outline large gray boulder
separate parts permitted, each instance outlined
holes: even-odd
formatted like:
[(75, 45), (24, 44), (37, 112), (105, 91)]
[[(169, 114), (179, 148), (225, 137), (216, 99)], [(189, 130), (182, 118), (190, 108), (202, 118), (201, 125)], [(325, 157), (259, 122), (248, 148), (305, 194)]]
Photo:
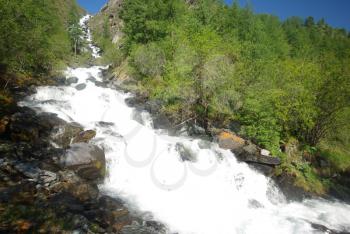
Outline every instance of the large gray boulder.
[(61, 161), (62, 166), (63, 166), (74, 171), (81, 177), (88, 180), (96, 182), (104, 178), (105, 174), (106, 167), (106, 163), (104, 151), (97, 146), (85, 143), (76, 143), (71, 145), (69, 149), (67, 149), (65, 154), (62, 156)]

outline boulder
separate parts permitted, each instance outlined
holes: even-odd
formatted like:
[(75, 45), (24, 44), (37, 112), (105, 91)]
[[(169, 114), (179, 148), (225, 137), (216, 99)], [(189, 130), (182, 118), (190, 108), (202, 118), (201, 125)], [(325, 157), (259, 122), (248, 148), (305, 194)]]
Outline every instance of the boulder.
[(71, 145), (71, 146), (62, 157), (60, 161), (61, 161), (61, 165), (76, 172), (79, 176), (85, 179), (97, 182), (99, 180), (104, 178), (105, 174), (106, 167), (106, 163), (104, 151), (97, 146), (85, 143), (76, 143)]
[(226, 149), (230, 149), (236, 156), (239, 160), (245, 162), (250, 163), (257, 169), (261, 171), (265, 174), (271, 174), (271, 168), (262, 166), (255, 166), (260, 164), (262, 165), (275, 166), (281, 164), (280, 159), (276, 157), (270, 156), (270, 152), (266, 150), (260, 148), (251, 142), (247, 141), (231, 132), (226, 130), (218, 132), (217, 139), (220, 148)]
[(95, 85), (98, 87), (106, 88), (107, 86), (107, 84), (103, 82), (99, 81), (95, 81)]
[(172, 125), (170, 121), (167, 117), (166, 115), (162, 114), (158, 113), (160, 114), (155, 114), (153, 117), (153, 127), (156, 129), (169, 129), (173, 126)]
[(64, 122), (54, 114), (44, 113), (38, 115), (32, 110), (28, 108), (23, 108), (21, 111), (16, 113), (11, 116), (9, 126), (9, 134), (12, 140), (16, 142), (20, 142), (21, 141), (33, 143), (43, 142), (47, 141), (47, 136), (49, 136), (53, 127)]
[(85, 130), (87, 131), (83, 131), (78, 134), (74, 138), (72, 142), (73, 143), (87, 143), (96, 136), (96, 131), (92, 130)]
[(145, 108), (146, 98), (141, 95), (135, 95), (137, 96), (130, 97), (125, 99), (125, 103), (130, 107), (133, 107), (140, 110), (144, 110)]
[(86, 88), (86, 84), (82, 83), (75, 86), (76, 91), (77, 90), (80, 91), (85, 89)]
[(250, 162), (255, 163), (263, 164), (268, 165), (277, 166), (275, 165), (280, 165), (281, 162), (279, 158), (271, 156), (265, 156), (260, 154), (260, 151), (258, 147), (251, 143), (242, 148), (242, 151), (236, 155), (237, 158), (242, 161), (250, 163)]
[(235, 151), (239, 150), (245, 146), (245, 140), (234, 134), (230, 132), (226, 131), (222, 131), (217, 137), (219, 146), (224, 149), (229, 149)]
[(59, 75), (51, 77), (51, 80), (57, 85), (62, 85), (66, 84), (66, 77), (62, 75)]
[(55, 127), (51, 136), (51, 140), (56, 144), (61, 147), (66, 148), (68, 148), (71, 143), (72, 139), (73, 139), (83, 131), (83, 127), (80, 125), (76, 123), (65, 123)]
[(155, 115), (159, 113), (161, 108), (162, 108), (163, 103), (159, 100), (150, 100), (145, 103), (145, 110), (152, 114), (153, 115)]
[(66, 84), (69, 85), (73, 84), (78, 83), (79, 79), (76, 77), (71, 77), (66, 80)]

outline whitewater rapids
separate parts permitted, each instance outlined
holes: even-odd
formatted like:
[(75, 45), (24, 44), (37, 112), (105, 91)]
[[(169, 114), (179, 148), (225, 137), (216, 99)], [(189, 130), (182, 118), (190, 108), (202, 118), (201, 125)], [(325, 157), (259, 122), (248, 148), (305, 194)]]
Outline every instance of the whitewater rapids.
[[(311, 224), (318, 224), (337, 231), (350, 231), (350, 206), (344, 203), (321, 200), (306, 200), (302, 202), (288, 202), (270, 179), (248, 167), (245, 163), (239, 163), (230, 151), (221, 149), (214, 143), (184, 136), (170, 136), (164, 131), (155, 130), (149, 114), (129, 107), (125, 103), (125, 99), (132, 95), (110, 88), (96, 86), (94, 80), (103, 82), (102, 71), (105, 67), (95, 66), (88, 68), (67, 69), (66, 78), (77, 77), (79, 83), (66, 86), (37, 88), (37, 93), (25, 99), (21, 104), (32, 108), (39, 112), (55, 113), (68, 122), (78, 122), (86, 129), (94, 129), (98, 133), (92, 142), (105, 150), (108, 167), (108, 174), (104, 182), (100, 187), (101, 191), (123, 199), (133, 210), (151, 215), (169, 228), (169, 233), (192, 234), (273, 233), (323, 233), (319, 230), (315, 230)], [(190, 161), (183, 161), (179, 152), (179, 144), (195, 158)], [(90, 43), (94, 57), (99, 57), (97, 48)], [(74, 87), (78, 84), (85, 84), (86, 88), (79, 91)], [(85, 17), (81, 22), (82, 26), (89, 17)], [(88, 38), (91, 43), (91, 35), (88, 29)]]

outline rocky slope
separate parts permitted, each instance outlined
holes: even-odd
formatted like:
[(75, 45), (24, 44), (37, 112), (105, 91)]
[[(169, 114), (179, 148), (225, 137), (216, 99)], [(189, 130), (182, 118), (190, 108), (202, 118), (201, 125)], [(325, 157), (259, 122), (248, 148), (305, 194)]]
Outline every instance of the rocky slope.
[(113, 43), (118, 43), (121, 38), (122, 38), (123, 34), (121, 30), (123, 25), (123, 24), (119, 17), (119, 10), (121, 9), (122, 1), (124, 0), (109, 0), (106, 5), (103, 6), (99, 13), (95, 16), (93, 18), (90, 23), (90, 26), (94, 32), (94, 33), (98, 34), (102, 34), (105, 27), (107, 27), (109, 32), (109, 36)]

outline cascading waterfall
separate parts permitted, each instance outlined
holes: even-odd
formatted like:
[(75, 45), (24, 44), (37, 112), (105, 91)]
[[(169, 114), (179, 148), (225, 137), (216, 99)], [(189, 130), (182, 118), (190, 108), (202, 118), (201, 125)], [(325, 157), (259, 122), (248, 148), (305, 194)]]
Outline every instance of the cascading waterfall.
[[(21, 103), (42, 112), (52, 112), (68, 122), (78, 122), (86, 129), (95, 129), (97, 133), (94, 143), (104, 148), (108, 164), (108, 175), (100, 190), (106, 193), (120, 197), (135, 210), (151, 214), (157, 220), (167, 225), (170, 233), (223, 234), (246, 233), (323, 233), (319, 230), (315, 230), (311, 224), (319, 224), (338, 231), (350, 231), (350, 206), (343, 203), (317, 199), (300, 202), (288, 202), (268, 178), (248, 167), (245, 163), (239, 163), (231, 152), (220, 148), (214, 143), (184, 136), (169, 136), (165, 131), (153, 130), (152, 120), (148, 114), (128, 107), (124, 100), (132, 95), (115, 90), (95, 85), (94, 80), (103, 81), (101, 72), (106, 67), (95, 66), (88, 68), (66, 69), (67, 78), (78, 77), (78, 84), (86, 84), (86, 89), (76, 90), (75, 85), (55, 87), (38, 87), (37, 92)], [(98, 57), (98, 49), (92, 45), (90, 30), (86, 29), (87, 37), (94, 57)], [(180, 148), (185, 149), (192, 158), (184, 161), (179, 152)], [(82, 27), (90, 17), (86, 16), (81, 21)]]

